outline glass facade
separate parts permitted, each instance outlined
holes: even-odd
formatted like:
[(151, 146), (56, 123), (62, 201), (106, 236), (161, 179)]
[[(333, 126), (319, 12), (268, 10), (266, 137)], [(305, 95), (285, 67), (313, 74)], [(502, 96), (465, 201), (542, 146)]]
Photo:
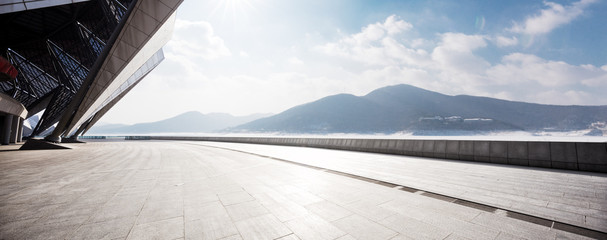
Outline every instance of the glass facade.
[(101, 116), (119, 100), (156, 66), (164, 59), (162, 47), (171, 37), (174, 24), (175, 11), (182, 1), (104, 0), (81, 1), (71, 0), (45, 0), (39, 1), (17, 0), (0, 1), (0, 26), (11, 34), (0, 39), (0, 54), (11, 62), (18, 71), (18, 75), (14, 80), (0, 82), (0, 91), (22, 103), (32, 116), (44, 111), (32, 134), (39, 136), (56, 126), (48, 140), (55, 141), (61, 136), (65, 137), (79, 129), (86, 129), (88, 125), (94, 124), (93, 118)]
[(8, 0), (0, 2), (0, 14), (7, 13), (36, 9), (56, 6), (81, 2), (90, 1), (88, 0)]
[(89, 119), (93, 117), (94, 113), (96, 113), (133, 85), (137, 83), (145, 76), (164, 60), (164, 55), (162, 49), (158, 50), (153, 56), (132, 75), (117, 89), (106, 99), (102, 103), (99, 107), (96, 108), (93, 114), (88, 117)]

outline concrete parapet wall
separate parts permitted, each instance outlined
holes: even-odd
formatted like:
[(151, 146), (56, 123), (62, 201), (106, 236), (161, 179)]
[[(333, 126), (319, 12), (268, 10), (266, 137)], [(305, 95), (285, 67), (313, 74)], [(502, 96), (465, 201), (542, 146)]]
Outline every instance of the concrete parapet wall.
[(142, 137), (132, 136), (125, 138), (135, 140), (143, 139), (162, 140), (183, 140), (246, 143), (308, 147), (390, 154), (447, 159), (536, 167), (586, 171), (607, 173), (607, 143), (567, 142), (536, 142), (514, 141), (498, 141), (434, 140), (377, 139), (312, 138), (226, 137), (182, 137), (160, 136), (148, 136)]

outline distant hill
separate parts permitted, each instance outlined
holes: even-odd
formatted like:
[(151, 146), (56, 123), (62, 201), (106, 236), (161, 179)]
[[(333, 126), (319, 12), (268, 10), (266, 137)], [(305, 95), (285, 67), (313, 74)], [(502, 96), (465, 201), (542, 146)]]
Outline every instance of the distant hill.
[(452, 96), (426, 90), (408, 85), (397, 85), (377, 89), (364, 96), (357, 96), (346, 94), (333, 95), (313, 102), (294, 107), (276, 115), (253, 121), (231, 129), (231, 131), (252, 132), (328, 133), (391, 133), (401, 131), (411, 131), (415, 132), (448, 130), (463, 131), (502, 131), (513, 130), (536, 131), (540, 130), (561, 131), (588, 129), (592, 123), (607, 121), (607, 106), (562, 106), (535, 104), (464, 95)]
[(269, 116), (269, 114), (255, 114), (247, 116), (238, 117), (223, 113), (217, 113), (203, 114), (199, 112), (191, 111), (193, 112), (187, 112), (171, 118), (155, 122), (134, 124), (135, 125), (109, 124), (98, 126), (93, 126), (87, 133), (88, 135), (95, 134), (135, 134), (156, 133), (171, 132), (169, 133), (186, 132), (216, 132), (223, 129), (240, 125), (260, 118)]

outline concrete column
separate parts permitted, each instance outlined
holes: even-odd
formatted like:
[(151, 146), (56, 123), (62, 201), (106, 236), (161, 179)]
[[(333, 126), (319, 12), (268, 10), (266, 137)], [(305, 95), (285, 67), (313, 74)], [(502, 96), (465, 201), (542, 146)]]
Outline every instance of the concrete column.
[(0, 144), (4, 145), (8, 145), (10, 141), (11, 132), (12, 122), (13, 118), (12, 115), (7, 115), (3, 117), (4, 119), (2, 127), (2, 132), (0, 140)]
[(17, 142), (22, 142), (23, 132), (24, 123), (24, 119), (23, 118), (19, 118), (19, 122), (17, 138)]
[(20, 117), (18, 116), (12, 116), (11, 132), (10, 136), (9, 143), (16, 143), (17, 141), (18, 129), (19, 125), (19, 121)]

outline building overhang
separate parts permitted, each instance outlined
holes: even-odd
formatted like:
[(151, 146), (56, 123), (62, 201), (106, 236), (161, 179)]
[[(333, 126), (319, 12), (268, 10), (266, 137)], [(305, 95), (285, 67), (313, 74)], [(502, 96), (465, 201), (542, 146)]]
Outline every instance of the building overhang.
[(21, 118), (26, 118), (28, 112), (24, 105), (20, 103), (20, 102), (5, 94), (0, 92), (0, 113), (10, 114), (11, 115), (18, 116)]
[(31, 10), (36, 9), (51, 7), (70, 4), (89, 1), (91, 0), (13, 0), (5, 3), (0, 3), (0, 14)]
[[(96, 76), (92, 85), (74, 116), (72, 122), (66, 130), (65, 135), (69, 135), (74, 131), (83, 123), (90, 118), (101, 105), (112, 96), (114, 92), (119, 91), (124, 82), (134, 75), (139, 68), (143, 65), (170, 40), (175, 22), (175, 14), (173, 10), (170, 15), (166, 15), (162, 21), (154, 21), (150, 18), (137, 16), (145, 14), (144, 12), (138, 11), (130, 18), (109, 55), (105, 60), (101, 69)], [(136, 26), (147, 25), (152, 23), (154, 26), (142, 27), (146, 30), (142, 31)], [(141, 7), (146, 7), (145, 5), (153, 1), (144, 1)]]
[[(0, 22), (5, 34), (0, 39), (0, 54), (9, 61), (18, 71), (17, 77), (5, 73), (7, 81), (0, 81), (0, 91), (23, 105), (31, 115), (44, 111), (32, 132), (27, 134), (33, 136), (44, 136), (51, 141), (58, 141), (62, 137), (81, 134), (79, 129), (86, 129), (91, 126), (146, 75), (163, 60), (162, 46), (168, 42), (172, 34), (176, 10), (183, 0), (90, 0), (86, 1), (66, 0), (14, 0), (0, 3)], [(8, 5), (20, 5), (28, 7), (22, 11), (18, 9), (6, 10)]]
[(80, 89), (86, 92), (72, 116), (64, 116), (59, 124), (65, 123), (65, 128), (59, 133), (52, 134), (64, 137), (71, 136), (84, 124), (92, 118), (105, 102), (111, 100), (130, 77), (136, 74), (137, 70), (149, 60), (170, 40), (173, 30), (175, 19), (175, 12), (182, 0), (166, 1), (138, 1), (127, 19), (109, 53), (96, 74), (88, 88)]

